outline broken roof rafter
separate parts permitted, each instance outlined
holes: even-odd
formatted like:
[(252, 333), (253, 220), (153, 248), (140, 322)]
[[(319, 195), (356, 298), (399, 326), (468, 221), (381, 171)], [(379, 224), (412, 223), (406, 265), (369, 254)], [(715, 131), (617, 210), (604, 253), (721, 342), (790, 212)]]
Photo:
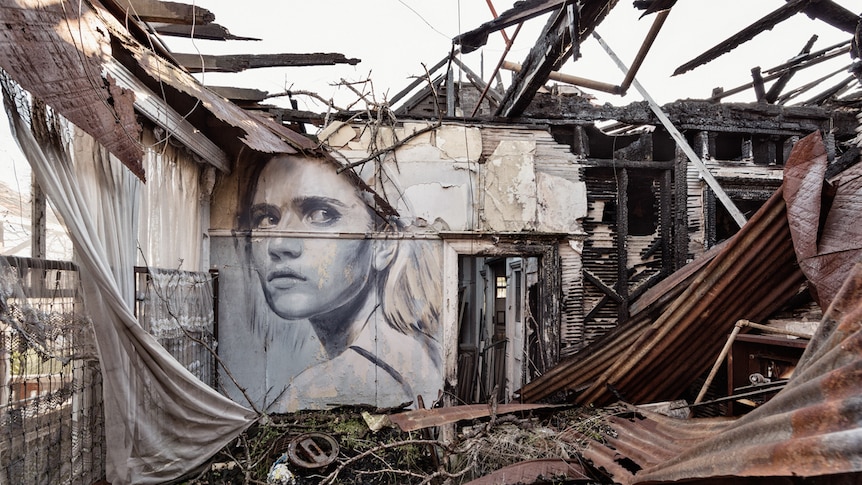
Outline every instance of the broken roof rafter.
[[(763, 99), (769, 103), (774, 103), (778, 98), (783, 90), (787, 85), (796, 72), (800, 70), (795, 64), (794, 67), (789, 68), (785, 73), (778, 78), (768, 92), (765, 93)], [(811, 53), (812, 48), (818, 37), (817, 35), (813, 35), (807, 42), (800, 52), (796, 57), (797, 59)]]
[(453, 43), (461, 45), (462, 53), (469, 53), (476, 50), (486, 44), (489, 34), (505, 28), (562, 8), (569, 4), (574, 3), (574, 0), (545, 0), (543, 1), (535, 1), (519, 2), (511, 9), (505, 12), (493, 20), (485, 23), (473, 30), (460, 35), (453, 39)]
[(198, 25), (170, 24), (149, 23), (155, 32), (161, 35), (186, 38), (223, 41), (228, 40), (259, 41), (262, 39), (234, 35), (225, 27), (219, 24), (213, 23)]
[[(777, 9), (703, 53), (678, 67), (674, 72), (674, 76), (682, 74), (711, 61), (750, 40), (765, 30), (770, 30), (779, 23), (790, 18), (800, 12), (804, 11), (809, 12), (808, 7), (813, 3), (835, 3), (828, 0), (788, 0), (787, 4)], [(835, 9), (841, 8), (835, 5)]]
[(154, 0), (115, 0), (115, 4), (129, 15), (138, 19), (143, 22), (157, 22), (175, 24), (200, 25), (209, 24), (215, 20), (215, 16), (211, 11), (197, 6), (180, 3)]
[(154, 0), (116, 0), (107, 3), (113, 3), (115, 9), (124, 12), (126, 16), (135, 18), (151, 31), (162, 35), (212, 40), (261, 40), (255, 38), (238, 36), (231, 34), (228, 29), (214, 22), (215, 16), (211, 11), (197, 6), (180, 3)]
[(798, 65), (807, 63), (814, 59), (823, 57), (823, 60), (831, 59), (838, 56), (850, 52), (850, 40), (846, 40), (823, 49), (802, 55), (799, 55), (780, 65), (762, 71), (767, 74), (780, 73), (785, 72), (787, 69), (794, 68)]
[(557, 69), (567, 59), (571, 56), (575, 45), (580, 39), (571, 39), (570, 20), (566, 2), (559, 2), (563, 7), (550, 17), (538, 41), (531, 50), (524, 62), (521, 70), (503, 98), (497, 110), (496, 115), (506, 117), (518, 116), (529, 104), (535, 94), (545, 83), (551, 72)]
[[(819, 52), (827, 52), (822, 55), (815, 53), (805, 56), (796, 64), (790, 63), (781, 64), (782, 69), (772, 68), (761, 72), (770, 73), (762, 78), (766, 82), (780, 77), (790, 70), (801, 70), (828, 60), (848, 52), (849, 46), (836, 50), (832, 50), (837, 46), (834, 46)], [(748, 83), (728, 90), (719, 90), (711, 97), (707, 99), (710, 101), (716, 101), (728, 96), (738, 93), (753, 87), (753, 82)], [(846, 70), (846, 67), (842, 67), (841, 70)], [(825, 76), (829, 77), (835, 73)], [(844, 43), (838, 45), (847, 44)]]
[(228, 72), (235, 73), (250, 69), (270, 67), (292, 67), (346, 64), (355, 65), (359, 63), (361, 59), (353, 58), (347, 58), (344, 54), (336, 53), (291, 53), (269, 54), (210, 55), (196, 54), (174, 53), (173, 56), (184, 68), (193, 73), (206, 72)]

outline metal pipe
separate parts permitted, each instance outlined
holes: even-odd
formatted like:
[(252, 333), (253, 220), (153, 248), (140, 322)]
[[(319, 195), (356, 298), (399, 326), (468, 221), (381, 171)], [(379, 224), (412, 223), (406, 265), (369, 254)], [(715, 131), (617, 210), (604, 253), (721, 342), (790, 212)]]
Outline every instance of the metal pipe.
[(768, 326), (749, 321), (750, 320), (742, 320), (743, 325), (766, 332), (770, 333), (774, 333), (784, 335), (792, 336), (805, 339), (811, 339), (812, 335), (800, 332), (798, 332), (786, 329), (782, 329)]
[(711, 384), (734, 342), (742, 327), (741, 321), (738, 321), (732, 331), (715, 362), (703, 385), (694, 401), (694, 404), (699, 404), (703, 399), (708, 389)]
[[(620, 86), (571, 75), (553, 71), (548, 75), (548, 79), (554, 80), (578, 86), (610, 93), (613, 94), (620, 94)], [(502, 64), (502, 68), (516, 72), (520, 72), (522, 68), (521, 64), (505, 61)]]
[[(498, 15), (493, 5), (492, 0), (486, 0), (486, 2), (492, 15), (494, 19), (498, 18)], [(500, 32), (506, 44), (510, 44), (510, 40), (507, 35), (504, 29), (500, 29)]]
[(643, 42), (639, 51), (628, 70), (624, 79), (620, 86), (620, 95), (625, 95), (641, 65), (664, 23), (671, 9), (666, 9), (657, 14), (652, 25)]
[(491, 80), (488, 82), (480, 95), (475, 107), (471, 115), (471, 118), (475, 116), (479, 109), (483, 100), (489, 89), (494, 78), (497, 74), (505, 61), (505, 57), (508, 53), (523, 24), (519, 23), (514, 32), (511, 41), (508, 41), (498, 63), (489, 79)]

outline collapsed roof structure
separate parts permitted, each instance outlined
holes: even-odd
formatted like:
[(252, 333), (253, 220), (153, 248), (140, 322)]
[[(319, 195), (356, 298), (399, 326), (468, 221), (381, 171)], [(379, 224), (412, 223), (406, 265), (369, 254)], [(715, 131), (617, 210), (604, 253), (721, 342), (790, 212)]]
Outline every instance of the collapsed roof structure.
[[(782, 392), (743, 418), (723, 423), (674, 420), (636, 408), (615, 421), (613, 442), (591, 444), (581, 456), (617, 483), (805, 475), (828, 481), (860, 474), (858, 390), (858, 267), (858, 181), (862, 23), (859, 15), (830, 0), (791, 0), (675, 70), (680, 75), (720, 56), (794, 15), (807, 15), (846, 33), (849, 41), (815, 51), (811, 40), (786, 64), (753, 71), (750, 84), (714, 92), (708, 99), (679, 101), (660, 107), (635, 80), (675, 2), (655, 1), (634, 2), (654, 25), (631, 63), (618, 85), (556, 73), (563, 63), (579, 57), (580, 44), (592, 36), (611, 9), (622, 7), (614, 0), (533, 0), (520, 2), (491, 21), (452, 40), (462, 54), (474, 51), (496, 31), (547, 15), (547, 21), (531, 52), (517, 66), (502, 57), (489, 79), (504, 67), (517, 73), (505, 90), (476, 75), (452, 52), (384, 105), (363, 110), (316, 113), (266, 104), (269, 93), (203, 85), (191, 74), (201, 70), (232, 72), (260, 67), (355, 64), (359, 61), (336, 53), (210, 56), (174, 53), (164, 46), (159, 36), (182, 36), (226, 40), (247, 40), (214, 23), (214, 15), (196, 6), (146, 0), (78, 3), (1, 2), (0, 17), (8, 27), (0, 40), (0, 65), (14, 81), (101, 143), (141, 180), (146, 179), (139, 136), (143, 125), (167, 131), (202, 162), (228, 177), (244, 153), (321, 153), (338, 146), (348, 150), (352, 135), (339, 145), (332, 136), (344, 125), (394, 120), (432, 123), (427, 128), (342, 167), (360, 185), (368, 180), (348, 170), (408, 145), (410, 140), (450, 122), (482, 126), (481, 164), (487, 161), (499, 140), (528, 139), (537, 147), (537, 168), (565, 179), (585, 181), (590, 208), (578, 237), (533, 249), (558, 234), (475, 230), (467, 239), (505, 240), (508, 245), (491, 256), (522, 247), (560, 264), (544, 272), (544, 317), (536, 375), (516, 391), (521, 401), (574, 401), (602, 406), (620, 400), (637, 405), (678, 398), (709, 369), (739, 319), (761, 321), (812, 287), (825, 317)], [(839, 81), (829, 77), (785, 92), (793, 75), (835, 58), (846, 60)], [(646, 101), (621, 107), (593, 104), (582, 90), (624, 94), (634, 87)], [(177, 468), (134, 470), (131, 476), (157, 480), (174, 478), (207, 458), (182, 456), (189, 462)], [(230, 408), (225, 440), (248, 425), (243, 410)], [(364, 186), (388, 215), (398, 209), (370, 184)], [(747, 90), (754, 91), (754, 103), (722, 103), (723, 98)], [(578, 91), (546, 90), (549, 78), (581, 87)], [(455, 395), (471, 395), (458, 368)], [(578, 257), (560, 257), (558, 247), (575, 247), (582, 244)], [(330, 127), (316, 137), (305, 134), (307, 124)], [(462, 70), (470, 82), (457, 84), (449, 72)], [(443, 230), (443, 239), (465, 236)]]

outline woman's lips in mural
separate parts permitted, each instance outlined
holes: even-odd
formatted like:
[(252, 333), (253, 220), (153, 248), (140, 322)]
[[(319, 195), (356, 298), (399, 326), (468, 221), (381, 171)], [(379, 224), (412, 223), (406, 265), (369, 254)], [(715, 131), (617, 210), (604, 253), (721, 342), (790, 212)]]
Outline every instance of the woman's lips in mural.
[(305, 277), (289, 269), (281, 269), (279, 270), (273, 271), (267, 274), (267, 283), (271, 284), (274, 288), (281, 289), (288, 289), (296, 285), (297, 283), (306, 281)]

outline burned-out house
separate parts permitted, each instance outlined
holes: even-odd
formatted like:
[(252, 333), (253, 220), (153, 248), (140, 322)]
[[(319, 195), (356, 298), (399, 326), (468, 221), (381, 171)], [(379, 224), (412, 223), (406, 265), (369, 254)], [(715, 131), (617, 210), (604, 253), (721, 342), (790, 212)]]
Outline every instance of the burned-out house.
[[(201, 70), (359, 62), (339, 54), (216, 57), (170, 52), (159, 36), (204, 36), (237, 40), (204, 9), (168, 2), (0, 2), (2, 85), (13, 134), (34, 171), (33, 258), (5, 258), (2, 296), (2, 475), (9, 483), (165, 483), (187, 478), (252, 426), (289, 413), (359, 405), (388, 410), (402, 430), (436, 428), (440, 442), (457, 440), (453, 423), (472, 417), (560, 404), (624, 406), (607, 421), (608, 441), (582, 432), (558, 438), (578, 443), (580, 465), (565, 457), (567, 479), (614, 483), (753, 477), (855, 478), (860, 471), (855, 346), (859, 239), (857, 222), (860, 107), (859, 15), (831, 1), (790, 1), (678, 70), (684, 71), (714, 59), (791, 16), (805, 14), (847, 34), (848, 42), (817, 51), (811, 44), (781, 67), (753, 70), (750, 85), (714, 91), (710, 98), (658, 104), (634, 79), (674, 2), (635, 2), (655, 24), (619, 86), (556, 72), (591, 37), (611, 8), (628, 8), (613, 1), (524, 1), (452, 42), (465, 55), (503, 28), (545, 18), (546, 25), (526, 59), (496, 65), (515, 72), (508, 87), (482, 80), (453, 52), (385, 104), (321, 114), (267, 104), (266, 93), (204, 85), (191, 74)], [(59, 214), (75, 247), (72, 263), (47, 259), (43, 192)], [(846, 60), (847, 77), (784, 92), (793, 75), (836, 57)], [(747, 415), (723, 424), (667, 417), (633, 405), (693, 410), (693, 416)], [(639, 92), (644, 101), (617, 106), (592, 102), (588, 91)], [(454, 459), (431, 472), (467, 481)], [(754, 102), (724, 102), (724, 97), (749, 89)], [(771, 384), (734, 399), (734, 391), (745, 385)]]

